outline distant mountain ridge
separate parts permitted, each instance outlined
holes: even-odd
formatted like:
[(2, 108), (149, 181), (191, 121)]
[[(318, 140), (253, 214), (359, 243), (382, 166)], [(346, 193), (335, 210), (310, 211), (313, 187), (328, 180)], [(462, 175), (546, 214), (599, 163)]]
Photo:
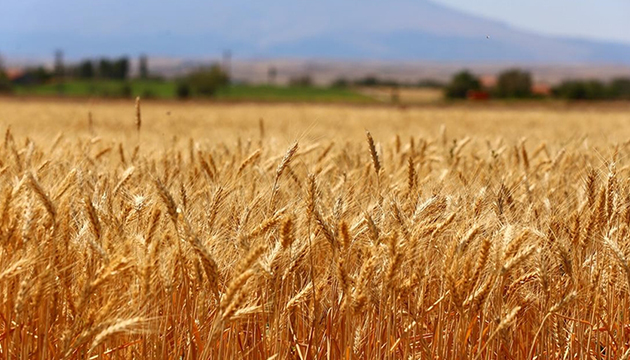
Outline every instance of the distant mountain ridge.
[[(218, 5), (194, 0), (194, 13), (185, 13), (192, 17), (188, 24), (179, 24), (175, 13), (171, 25), (148, 18), (141, 29), (134, 33), (133, 14), (121, 14), (116, 31), (102, 32), (97, 30), (45, 32), (0, 34), (0, 54), (50, 54), (54, 48), (63, 48), (70, 57), (146, 53), (152, 55), (183, 57), (196, 57), (220, 54), (223, 50), (229, 49), (240, 58), (307, 58), (361, 60), (371, 59), (476, 62), (559, 63), (589, 63), (630, 65), (630, 45), (544, 36), (516, 29), (502, 23), (467, 14), (427, 0), (393, 0), (385, 2), (374, 0), (348, 0), (341, 2), (333, 0), (322, 0), (317, 2), (281, 0), (263, 3), (244, 0), (236, 0)], [(150, 15), (160, 20), (172, 9), (156, 7)]]

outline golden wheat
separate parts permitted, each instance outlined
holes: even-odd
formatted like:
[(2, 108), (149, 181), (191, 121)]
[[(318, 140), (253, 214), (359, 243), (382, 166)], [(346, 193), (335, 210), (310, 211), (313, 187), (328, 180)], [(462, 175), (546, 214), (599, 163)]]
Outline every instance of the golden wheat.
[(136, 122), (128, 120), (134, 103), (97, 103), (81, 113), (84, 105), (70, 102), (41, 105), (0, 99), (6, 116), (0, 120), (6, 129), (0, 160), (0, 359), (129, 359), (220, 359), (224, 358), (275, 359), (557, 359), (628, 358), (630, 338), (630, 241), (630, 142), (630, 129), (621, 110), (476, 108), (408, 109), (292, 105), (215, 105), (142, 102), (136, 100)]

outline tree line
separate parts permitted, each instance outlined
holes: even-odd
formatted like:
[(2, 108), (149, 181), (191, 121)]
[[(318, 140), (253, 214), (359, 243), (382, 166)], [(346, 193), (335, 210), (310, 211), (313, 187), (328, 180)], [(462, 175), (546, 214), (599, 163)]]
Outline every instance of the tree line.
[(554, 95), (560, 98), (582, 100), (594, 100), (617, 99), (630, 100), (630, 78), (617, 78), (608, 82), (604, 82), (597, 80), (569, 80), (562, 83), (554, 89)]
[[(344, 78), (339, 78), (331, 83), (331, 87), (358, 87), (386, 86), (395, 88), (412, 86), (423, 87), (442, 88), (447, 99), (463, 99), (467, 98), (478, 99), (492, 98), (505, 99), (523, 99), (548, 97), (571, 100), (630, 100), (630, 77), (613, 79), (609, 81), (572, 79), (564, 81), (545, 92), (535, 91), (534, 83), (531, 75), (528, 71), (514, 68), (501, 72), (492, 86), (484, 85), (480, 78), (468, 70), (463, 70), (453, 75), (449, 82), (445, 84), (430, 80), (423, 80), (413, 83), (403, 83), (388, 79), (380, 79), (374, 75), (350, 81)], [(45, 84), (50, 82), (59, 83), (65, 79), (100, 80), (121, 80), (125, 85), (119, 96), (130, 96), (131, 86), (128, 81), (130, 77), (130, 59), (124, 56), (117, 58), (107, 58), (85, 59), (70, 65), (56, 64), (53, 70), (41, 66), (24, 69), (20, 84), (27, 85)], [(176, 97), (187, 98), (193, 96), (212, 96), (221, 88), (230, 85), (230, 75), (219, 63), (197, 68), (188, 74), (173, 80), (176, 85)], [(138, 64), (138, 78), (143, 79), (153, 78), (149, 73), (147, 56), (140, 56)], [(0, 92), (10, 92), (15, 82), (10, 81), (0, 64)], [(313, 87), (313, 81), (308, 75), (290, 79), (289, 86)]]
[[(59, 94), (64, 94), (64, 83), (70, 80), (113, 80), (121, 83), (121, 87), (117, 90), (108, 89), (108, 96), (115, 96), (130, 97), (132, 92), (132, 85), (130, 81), (130, 61), (128, 57), (124, 56), (116, 58), (92, 58), (84, 59), (78, 62), (68, 64), (63, 62), (63, 54), (60, 50), (55, 55), (55, 63), (53, 69), (42, 66), (29, 67), (22, 70), (17, 78), (9, 78), (0, 57), (0, 93), (11, 93), (15, 85), (35, 86), (43, 84), (57, 84), (59, 88)], [(191, 96), (212, 96), (221, 88), (229, 85), (230, 81), (229, 75), (221, 65), (215, 63), (208, 66), (202, 66), (195, 69), (188, 74), (172, 80), (176, 85), (176, 96), (180, 98), (187, 98)], [(147, 55), (141, 55), (138, 62), (137, 79), (164, 80), (149, 73), (148, 59)]]
[(476, 94), (484, 94), (488, 97), (508, 99), (531, 98), (550, 96), (560, 99), (575, 100), (630, 100), (630, 78), (617, 78), (607, 82), (599, 80), (588, 80), (576, 79), (566, 80), (551, 88), (548, 95), (535, 93), (532, 78), (529, 72), (519, 69), (510, 69), (499, 73), (494, 86), (490, 87), (484, 87), (479, 77), (467, 70), (460, 71), (454, 75), (444, 89), (446, 98), (453, 99), (475, 98)]
[(94, 60), (87, 59), (82, 61), (73, 68), (71, 70), (73, 77), (84, 79), (100, 78), (104, 79), (123, 80), (127, 79), (129, 75), (129, 59), (126, 57), (122, 57), (117, 59), (109, 59), (105, 58)]
[(125, 80), (129, 78), (130, 66), (130, 61), (128, 57), (113, 58), (85, 59), (75, 64), (61, 66), (57, 66), (54, 70), (50, 71), (42, 67), (27, 69), (25, 72), (36, 73), (38, 79), (44, 78), (44, 80), (52, 78), (94, 79)]

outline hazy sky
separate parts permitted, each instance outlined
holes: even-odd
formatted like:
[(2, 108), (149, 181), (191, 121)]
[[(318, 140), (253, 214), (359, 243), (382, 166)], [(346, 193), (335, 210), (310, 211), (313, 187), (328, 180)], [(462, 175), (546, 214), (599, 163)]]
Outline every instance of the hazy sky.
[[(256, 12), (257, 7), (277, 5), (281, 8), (286, 6), (286, 2), (277, 0), (262, 2), (256, 0), (236, 1), (232, 4), (215, 1), (186, 0), (182, 1), (168, 0), (137, 0), (131, 1), (109, 0), (6, 0), (2, 6), (3, 10), (0, 14), (0, 34), (25, 33), (41, 31), (63, 31), (80, 28), (84, 33), (128, 31), (130, 16), (137, 17), (138, 31), (148, 31), (143, 26), (143, 19), (153, 17), (152, 21), (148, 21), (154, 28), (156, 19), (164, 26), (186, 28), (187, 24), (194, 24), (198, 17), (203, 16), (205, 24), (221, 22), (221, 19), (207, 19), (209, 9), (229, 9), (229, 11)], [(519, 28), (546, 34), (616, 41), (630, 44), (630, 0), (432, 0), (456, 9), (504, 22)], [(173, 12), (188, 13), (189, 22), (185, 19), (174, 20), (172, 16)], [(320, 1), (323, 8), (329, 7), (326, 1)], [(299, 6), (299, 0), (288, 4)], [(357, 1), (355, 6), (362, 6), (362, 1)], [(348, 4), (355, 0), (342, 0)], [(403, 2), (412, 2), (415, 0), (403, 0)]]
[[(485, 39), (486, 33), (498, 42), (508, 32), (502, 23), (524, 31), (548, 35), (609, 41), (630, 44), (630, 0), (431, 0), (297, 0), (132, 0), (0, 0), (2, 7), (0, 14), (0, 53), (25, 57), (47, 55), (57, 48), (63, 48), (71, 58), (97, 54), (115, 54), (145, 51), (155, 54), (183, 56), (214, 53), (228, 47), (246, 57), (279, 53), (304, 55), (302, 50), (283, 51), (273, 47), (309, 39), (316, 42), (303, 48), (316, 49), (317, 39), (339, 39), (338, 35), (352, 37), (337, 53), (342, 53), (348, 43), (368, 49), (383, 45), (374, 40), (378, 35), (403, 34), (394, 40), (404, 41), (404, 31), (432, 31), (441, 36), (477, 37)], [(526, 39), (515, 34), (502, 40), (504, 45), (525, 45), (542, 40)], [(474, 16), (444, 10), (445, 6)], [(478, 20), (475, 16), (479, 16), (498, 22)], [(331, 50), (330, 42), (320, 50)], [(378, 48), (370, 53), (379, 54)]]
[(623, 42), (630, 44), (630, 0), (624, 0), (433, 0), (439, 3), (474, 14), (502, 21), (519, 28), (546, 34)]

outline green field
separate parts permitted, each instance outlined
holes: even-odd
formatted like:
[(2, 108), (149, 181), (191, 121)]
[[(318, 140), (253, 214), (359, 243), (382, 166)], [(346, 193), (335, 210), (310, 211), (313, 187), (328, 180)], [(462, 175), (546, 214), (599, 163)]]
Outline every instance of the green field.
[(155, 81), (148, 80), (144, 81), (140, 80), (129, 82), (111, 80), (91, 81), (77, 80), (63, 83), (52, 83), (37, 85), (20, 85), (14, 87), (14, 94), (19, 95), (44, 96), (61, 96), (80, 97), (84, 96), (111, 97), (140, 96), (163, 98), (170, 98), (175, 96), (175, 84), (171, 82)]
[[(136, 80), (128, 82), (109, 80), (96, 81), (74, 80), (60, 84), (53, 83), (38, 85), (22, 85), (14, 87), (14, 94), (21, 96), (54, 96), (119, 98), (140, 96), (144, 98), (175, 99), (177, 84), (172, 81), (144, 80)], [(212, 99), (228, 101), (311, 102), (322, 102), (359, 103), (374, 102), (373, 98), (359, 93), (351, 89), (320, 87), (287, 87), (281, 86), (236, 84), (220, 89)]]

